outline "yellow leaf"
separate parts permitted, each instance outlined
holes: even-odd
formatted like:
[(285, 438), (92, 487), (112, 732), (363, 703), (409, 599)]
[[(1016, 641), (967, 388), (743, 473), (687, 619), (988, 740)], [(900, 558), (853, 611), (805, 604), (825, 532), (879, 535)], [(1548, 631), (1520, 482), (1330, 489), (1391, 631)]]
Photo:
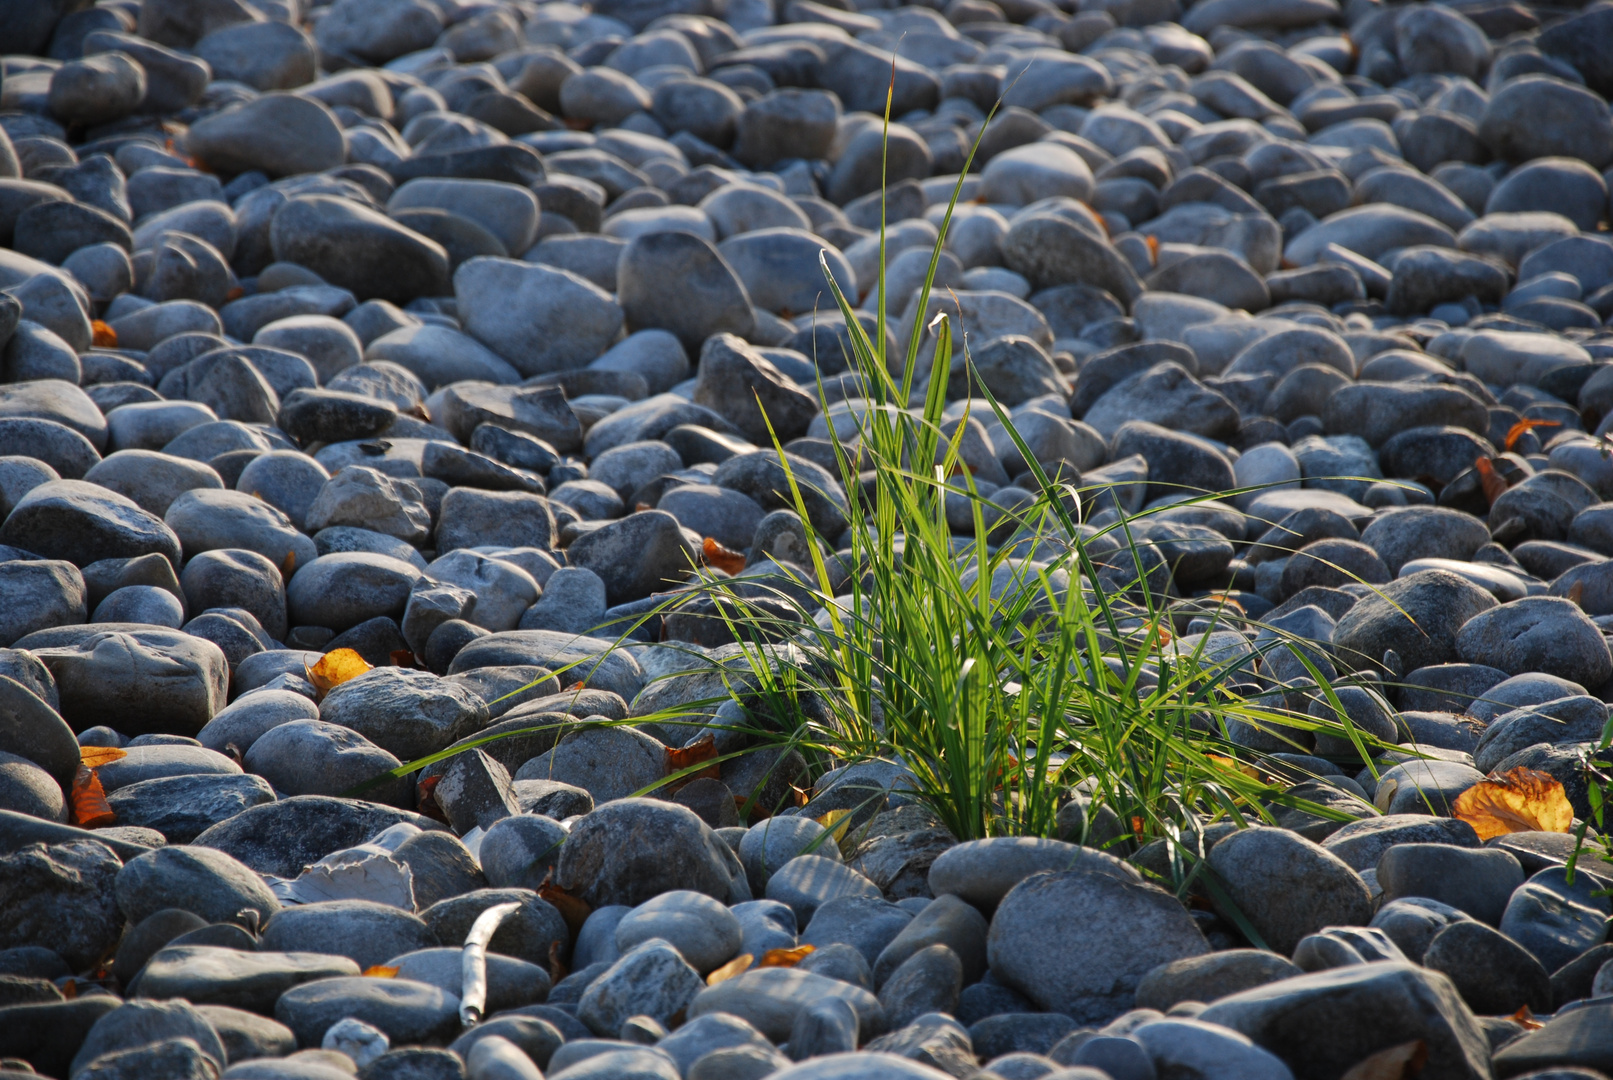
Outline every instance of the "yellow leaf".
[(340, 648), (326, 654), (308, 671), (308, 676), (321, 697), (335, 687), (359, 676), (370, 670), (370, 666), (354, 649)]
[(1341, 1080), (1406, 1080), (1419, 1074), (1428, 1057), (1427, 1047), (1422, 1040), (1395, 1045), (1376, 1052), (1363, 1059), (1342, 1075)]
[(1470, 824), (1482, 841), (1509, 833), (1526, 831), (1567, 832), (1572, 827), (1573, 811), (1562, 784), (1546, 773), (1519, 766), (1502, 776), (1487, 778), (1462, 793), (1455, 802), (1453, 816)]
[(109, 747), (80, 747), (81, 764), (90, 768), (97, 768), (106, 764), (127, 757), (127, 752), (121, 749)]
[(794, 967), (816, 950), (814, 945), (801, 945), (793, 948), (781, 948), (768, 950), (757, 965), (759, 968), (776, 967)]
[(1237, 772), (1254, 779), (1261, 780), (1261, 774), (1255, 766), (1239, 762), (1232, 758), (1215, 754), (1207, 754), (1206, 756), (1209, 761), (1225, 769)]
[(384, 978), (395, 978), (398, 974), (400, 969), (396, 966), (375, 965), (368, 968), (362, 973), (365, 977)]
[(708, 986), (714, 986), (735, 977), (749, 969), (754, 959), (753, 954), (743, 953), (727, 963), (712, 971), (707, 977), (706, 981)]
[(851, 824), (849, 809), (835, 809), (829, 811), (816, 820), (822, 826), (831, 833), (833, 842), (839, 845), (844, 839), (845, 835)]

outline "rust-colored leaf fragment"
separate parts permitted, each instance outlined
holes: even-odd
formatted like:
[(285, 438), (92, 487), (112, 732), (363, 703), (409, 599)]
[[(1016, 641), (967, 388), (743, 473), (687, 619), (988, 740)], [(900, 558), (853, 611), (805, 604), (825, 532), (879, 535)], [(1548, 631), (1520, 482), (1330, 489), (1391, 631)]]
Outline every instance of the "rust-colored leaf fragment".
[(551, 979), (551, 985), (556, 985), (569, 974), (569, 970), (561, 958), (561, 944), (558, 940), (550, 943), (548, 958), (548, 966)]
[(1520, 1025), (1526, 1030), (1538, 1030), (1546, 1025), (1536, 1020), (1532, 1011), (1528, 1005), (1523, 1005), (1511, 1016), (1512, 1020)]
[(373, 965), (364, 970), (362, 974), (365, 977), (380, 978), (396, 978), (400, 970), (398, 966), (377, 965)]
[(92, 346), (98, 348), (116, 348), (119, 340), (116, 330), (105, 321), (97, 319), (92, 321)]
[(537, 890), (539, 897), (555, 907), (567, 924), (574, 939), (594, 909), (585, 900), (573, 895), (564, 888), (552, 882), (552, 869)]
[(309, 681), (313, 683), (321, 698), (332, 689), (371, 670), (370, 665), (354, 649), (340, 648), (326, 654), (311, 668), (307, 669)]
[(1507, 481), (1501, 474), (1497, 472), (1491, 460), (1485, 457), (1475, 458), (1475, 469), (1479, 476), (1482, 490), (1488, 502), (1492, 504), (1508, 489), (1509, 485)]
[(390, 651), (389, 658), (392, 666), (408, 668), (418, 668), (419, 664), (413, 651), (408, 649)]
[(727, 548), (708, 535), (703, 541), (702, 552), (704, 563), (731, 575), (739, 573), (746, 566), (746, 560), (743, 554)]
[(73, 823), (82, 828), (92, 829), (109, 826), (115, 823), (115, 816), (107, 801), (105, 793), (95, 769), (82, 765), (77, 770), (70, 795)]
[(1492, 776), (1467, 789), (1456, 799), (1453, 816), (1470, 824), (1482, 841), (1509, 833), (1531, 831), (1568, 832), (1572, 826), (1573, 810), (1561, 782), (1547, 773), (1520, 766), (1501, 776)]
[(93, 769), (128, 756), (126, 750), (110, 747), (81, 747), (80, 756), (82, 765)]
[(1568, 599), (1577, 606), (1583, 607), (1582, 600), (1584, 589), (1584, 580), (1574, 582), (1570, 588), (1568, 594)]
[[(714, 734), (707, 734), (689, 746), (678, 748), (667, 748), (667, 771), (671, 775), (718, 757)], [(696, 779), (705, 778), (720, 779), (720, 766), (715, 764), (686, 775), (666, 785), (668, 794), (674, 794), (684, 786)]]
[(1381, 1049), (1363, 1059), (1342, 1075), (1341, 1080), (1406, 1080), (1419, 1074), (1427, 1060), (1428, 1052), (1426, 1045), (1421, 1039)]
[(1507, 431), (1504, 442), (1504, 449), (1509, 452), (1514, 449), (1519, 439), (1525, 434), (1537, 428), (1550, 428), (1562, 426), (1560, 421), (1524, 418), (1512, 425)]
[(279, 567), (283, 581), (289, 582), (296, 569), (297, 563), (296, 553), (293, 551), (288, 551), (284, 559)]
[(793, 948), (781, 948), (768, 950), (757, 964), (758, 968), (777, 967), (794, 967), (816, 950), (814, 945), (801, 945)]
[(436, 799), (434, 793), (442, 778), (442, 774), (424, 777), (416, 785), (417, 812), (447, 825), (451, 824), (440, 804)]
[(706, 978), (707, 986), (713, 986), (733, 978), (749, 969), (754, 961), (753, 955), (749, 953), (743, 953), (712, 971)]

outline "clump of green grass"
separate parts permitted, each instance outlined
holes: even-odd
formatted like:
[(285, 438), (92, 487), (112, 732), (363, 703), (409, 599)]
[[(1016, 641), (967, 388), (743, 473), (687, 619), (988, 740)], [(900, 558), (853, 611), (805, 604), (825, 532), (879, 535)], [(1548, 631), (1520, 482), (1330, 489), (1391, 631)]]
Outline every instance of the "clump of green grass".
[[(1276, 630), (1259, 650), (1242, 640), (1180, 633), (1195, 615), (1207, 631), (1250, 626), (1235, 602), (1205, 597), (1190, 611), (1166, 592), (1168, 560), (1146, 537), (1146, 518), (1104, 513), (1092, 525), (1082, 514), (1115, 501), (1105, 490), (1045, 472), (988, 389), (971, 405), (982, 419), (999, 421), (1029, 465), (1037, 496), (1027, 505), (1005, 510), (981, 496), (959, 454), (965, 427), (948, 424), (946, 392), (956, 350), (968, 365), (969, 347), (946, 314), (913, 330), (900, 355), (887, 354), (883, 218), (875, 330), (867, 333), (825, 264), (824, 277), (845, 324), (851, 364), (871, 403), (850, 419), (855, 431), (833, 436), (849, 524), (843, 546), (812, 528), (809, 479), (797, 474), (775, 438), (788, 492), (807, 534), (810, 566), (775, 563), (790, 589), (698, 568), (696, 581), (630, 626), (611, 628), (621, 646), (644, 621), (706, 596), (738, 645), (739, 658), (720, 665), (724, 696), (626, 722), (715, 737), (717, 757), (679, 770), (641, 795), (758, 747), (799, 749), (814, 779), (834, 766), (880, 760), (906, 769), (903, 797), (922, 804), (958, 839), (1056, 835), (1125, 853), (1159, 840), (1178, 888), (1216, 888), (1202, 867), (1203, 833), (1214, 822), (1271, 822), (1275, 811), (1290, 807), (1336, 821), (1349, 816), (1286, 793), (1295, 767), (1239, 744), (1238, 732), (1259, 731), (1274, 745), (1302, 753), (1314, 733), (1348, 738), (1368, 762), (1382, 746), (1350, 724), (1330, 684), (1310, 658), (1315, 646)], [(1290, 647), (1340, 720), (1311, 718), (1273, 703), (1257, 669), (1261, 654)], [(913, 310), (926, 312), (945, 237), (963, 185), (959, 178)], [(967, 500), (971, 529), (950, 526), (947, 498)], [(449, 755), (446, 751), (393, 770), (408, 774)], [(746, 802), (741, 814), (789, 811)], [(934, 343), (921, 363), (922, 338)]]
[[(902, 356), (886, 355), (883, 225), (874, 332), (867, 333), (824, 262), (825, 279), (844, 320), (853, 371), (866, 389), (870, 405), (851, 414), (854, 435), (833, 437), (850, 519), (841, 551), (812, 528), (805, 487), (776, 442), (794, 505), (810, 538), (809, 603), (777, 591), (795, 610), (789, 618), (753, 607), (712, 574), (697, 587), (732, 597), (730, 627), (751, 660), (749, 698), (767, 718), (742, 733), (752, 741), (789, 741), (822, 765), (880, 759), (899, 762), (912, 776), (904, 796), (923, 804), (960, 840), (1003, 835), (1055, 835), (1123, 848), (1164, 839), (1181, 877), (1191, 876), (1203, 830), (1213, 820), (1252, 824), (1286, 804), (1335, 820), (1345, 815), (1287, 796), (1265, 756), (1234, 744), (1233, 731), (1253, 728), (1300, 745), (1306, 731), (1346, 736), (1368, 759), (1378, 744), (1345, 721), (1320, 720), (1273, 707), (1257, 696), (1256, 652), (1204, 634), (1177, 637), (1177, 616), (1159, 587), (1164, 566), (1159, 550), (1134, 534), (1139, 520), (1109, 514), (1102, 529), (1081, 520), (1105, 493), (1045, 472), (988, 389), (975, 411), (1000, 422), (1030, 467), (1038, 492), (1033, 504), (1005, 512), (980, 495), (959, 456), (964, 427), (945, 423), (956, 330), (946, 314), (914, 330)], [(937, 265), (963, 181), (959, 178), (913, 310), (926, 312)], [(783, 633), (812, 660), (798, 668), (782, 667), (759, 643)], [(1322, 696), (1343, 716), (1334, 692), (1298, 643), (1278, 632), (1266, 648), (1293, 646)], [(1212, 600), (1199, 604), (1211, 631), (1241, 614), (1236, 605)], [(947, 497), (967, 499), (973, 528), (960, 534), (948, 524)], [(793, 705), (805, 696), (819, 706), (812, 716)], [(925, 335), (934, 338), (927, 364), (918, 355)]]

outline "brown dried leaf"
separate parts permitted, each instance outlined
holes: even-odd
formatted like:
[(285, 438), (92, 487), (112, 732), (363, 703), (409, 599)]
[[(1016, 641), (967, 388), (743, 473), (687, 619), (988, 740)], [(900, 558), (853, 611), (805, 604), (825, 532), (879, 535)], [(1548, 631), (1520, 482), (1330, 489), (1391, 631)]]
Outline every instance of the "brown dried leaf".
[(743, 554), (727, 548), (710, 536), (704, 539), (702, 547), (703, 561), (707, 564), (723, 571), (731, 575), (739, 573), (746, 566), (746, 560)]
[(321, 697), (337, 686), (371, 670), (370, 666), (354, 649), (340, 648), (326, 654), (311, 668), (307, 669), (308, 677)]
[(743, 953), (712, 971), (707, 977), (706, 982), (708, 986), (713, 986), (742, 974), (750, 968), (754, 959), (753, 954)]
[(116, 330), (103, 320), (92, 320), (92, 346), (99, 348), (117, 348), (119, 338)]
[(548, 956), (548, 966), (551, 979), (551, 985), (556, 985), (569, 974), (569, 970), (561, 958), (561, 942), (553, 941), (550, 945)]
[(552, 868), (537, 890), (539, 897), (553, 906), (561, 915), (571, 932), (573, 939), (579, 934), (583, 925), (593, 910), (588, 903), (552, 881)]
[(444, 811), (434, 796), (435, 789), (441, 781), (442, 773), (421, 779), (416, 786), (417, 812), (445, 824), (450, 824)]
[(118, 748), (106, 747), (81, 747), (80, 756), (82, 765), (93, 769), (114, 761), (127, 757), (127, 751)]
[(1549, 774), (1519, 766), (1502, 776), (1489, 777), (1463, 792), (1455, 802), (1453, 816), (1470, 823), (1483, 841), (1508, 833), (1529, 831), (1568, 832), (1572, 826), (1573, 811), (1562, 784)]
[[(674, 774), (703, 762), (712, 760), (718, 756), (714, 734), (707, 734), (689, 746), (678, 748), (669, 747), (667, 751), (667, 770), (669, 774)], [(667, 794), (674, 794), (684, 786), (694, 780), (702, 778), (720, 779), (720, 765), (715, 764), (682, 777), (666, 786)]]
[(377, 978), (395, 978), (398, 974), (400, 969), (396, 966), (378, 965), (374, 965), (369, 967), (362, 972), (363, 976)]
[(1421, 1039), (1396, 1045), (1376, 1052), (1363, 1059), (1345, 1073), (1340, 1080), (1406, 1080), (1419, 1074), (1427, 1060), (1428, 1052), (1426, 1045)]
[(413, 651), (408, 649), (390, 651), (389, 658), (393, 667), (416, 668), (420, 666)]

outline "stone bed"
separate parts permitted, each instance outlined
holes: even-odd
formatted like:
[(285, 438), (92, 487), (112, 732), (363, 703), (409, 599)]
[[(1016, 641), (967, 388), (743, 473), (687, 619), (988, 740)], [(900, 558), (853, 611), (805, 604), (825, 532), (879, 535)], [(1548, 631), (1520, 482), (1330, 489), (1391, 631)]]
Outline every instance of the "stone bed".
[[(1593, 812), (1587, 774), (1613, 698), (1613, 333), (1608, 167), (1613, 161), (1613, 6), (1269, 0), (952, 0), (942, 9), (781, 0), (117, 0), (0, 0), (0, 998), (0, 1075), (87, 1080), (904, 1080), (1277, 1080), (1418, 1075), (1428, 1080), (1613, 1076), (1612, 866), (1587, 853), (1570, 881), (1568, 832), (1477, 833), (1452, 807), (1480, 779), (1524, 766), (1557, 780), (1579, 820)], [(1206, 828), (1207, 873), (1175, 897), (1161, 844), (1096, 846), (1077, 799), (1055, 837), (957, 842), (883, 760), (811, 775), (799, 753), (758, 747), (651, 799), (688, 727), (582, 723), (700, 711), (738, 651), (720, 618), (655, 610), (703, 559), (798, 596), (813, 540), (786, 498), (772, 432), (805, 483), (812, 536), (843, 550), (849, 510), (834, 451), (868, 409), (824, 267), (875, 336), (883, 211), (887, 337), (893, 352), (946, 312), (969, 349), (948, 371), (948, 419), (1000, 543), (1038, 482), (979, 388), (989, 388), (1045, 472), (1089, 489), (1087, 534), (1134, 512), (1133, 534), (1176, 562), (1163, 601), (1230, 595), (1242, 616), (1308, 642), (1353, 723), (1397, 750), (1368, 767), (1347, 740), (1233, 733), (1349, 823), (1276, 808), (1275, 826)], [(463, 1026), (461, 948), (478, 914), (515, 904), (490, 944), (485, 1022)], [(1326, 720), (1281, 649), (1249, 665), (1259, 686)], [(516, 736), (351, 795), (388, 769), (492, 731)], [(976, 135), (927, 308), (915, 296)], [(319, 660), (341, 648), (374, 667), (326, 692)], [(1253, 656), (1258, 627), (1178, 623)], [(820, 817), (854, 809), (851, 840), (825, 843)], [(736, 956), (798, 949), (726, 980)], [(91, 762), (106, 805), (76, 800)]]

